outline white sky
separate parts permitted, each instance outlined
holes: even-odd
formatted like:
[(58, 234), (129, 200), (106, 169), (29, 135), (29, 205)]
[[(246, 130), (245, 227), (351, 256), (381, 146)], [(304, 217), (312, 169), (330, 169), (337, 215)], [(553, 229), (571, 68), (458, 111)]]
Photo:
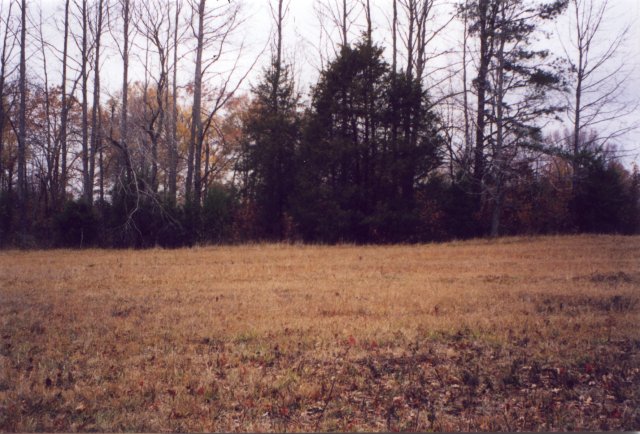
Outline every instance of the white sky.
[[(332, 56), (327, 51), (327, 41), (320, 39), (321, 30), (315, 8), (317, 0), (290, 0), (290, 12), (287, 17), (284, 42), (287, 59), (294, 63), (296, 78), (302, 91), (306, 92), (316, 79), (323, 58)], [(640, 0), (610, 0), (612, 8), (606, 30), (613, 35), (626, 25), (631, 25), (631, 31), (622, 56), (625, 66), (629, 73), (629, 81), (626, 93), (630, 100), (640, 101), (640, 21)], [(262, 52), (258, 65), (263, 66), (269, 62), (269, 50), (263, 51), (268, 43), (272, 22), (268, 0), (243, 0), (243, 14), (247, 19), (240, 28), (234, 42), (238, 46), (243, 43), (244, 49), (239, 68), (244, 72)], [(113, 42), (107, 42), (108, 46), (101, 74), (103, 95), (116, 92), (121, 86), (121, 61)], [(374, 39), (383, 46), (390, 47), (388, 14), (392, 3), (388, 0), (370, 0), (374, 10)], [(636, 131), (622, 138), (621, 143), (627, 155), (626, 161), (640, 163), (640, 131)], [(549, 40), (544, 42), (554, 54), (562, 55), (561, 45), (558, 41), (558, 34), (566, 32), (569, 23), (566, 16), (561, 18), (549, 30), (554, 33)], [(455, 23), (452, 28), (433, 41), (435, 51), (451, 48), (460, 39)], [(41, 0), (44, 21), (51, 20), (52, 16), (62, 19), (63, 0)], [(62, 47), (62, 36), (53, 23), (49, 25), (45, 33), (46, 40), (57, 47)], [(185, 83), (192, 79), (193, 71), (190, 59), (186, 57), (181, 64), (178, 82)], [(436, 12), (436, 22), (444, 22), (450, 17), (452, 1), (443, 0), (442, 5)], [(49, 58), (49, 78), (57, 83), (60, 66), (54, 59)], [(30, 58), (29, 71), (42, 71), (39, 52)], [(262, 68), (258, 66), (249, 76), (249, 81), (242, 86), (244, 90), (249, 90), (249, 83), (255, 83), (260, 75)], [(143, 72), (142, 67), (132, 65), (131, 79), (140, 78)], [(632, 123), (640, 120), (640, 112), (622, 121)], [(352, 30), (353, 38), (363, 30), (355, 26)], [(0, 0), (4, 14), (9, 0)], [(228, 0), (210, 0), (212, 4)], [(336, 0), (325, 0), (332, 3)], [(30, 4), (38, 4), (31, 0)], [(31, 18), (37, 20), (37, 15)]]

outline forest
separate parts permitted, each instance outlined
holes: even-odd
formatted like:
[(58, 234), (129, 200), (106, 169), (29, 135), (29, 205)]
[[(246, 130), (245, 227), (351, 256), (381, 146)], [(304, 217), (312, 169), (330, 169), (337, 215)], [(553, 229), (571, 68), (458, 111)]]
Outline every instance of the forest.
[[(269, 42), (258, 55), (243, 49), (242, 38), (254, 33), (245, 17), (258, 2), (234, 0), (60, 0), (51, 15), (35, 2), (13, 0), (0, 2), (0, 247), (179, 247), (200, 244), (262, 242), (357, 243), (415, 243), (490, 236), (577, 233), (640, 233), (640, 171), (620, 150), (633, 146), (634, 118), (638, 119), (638, 102), (628, 99), (629, 72), (622, 56), (631, 26), (607, 27), (612, 5), (606, 0), (456, 0), (455, 5), (441, 0), (314, 0), (313, 7), (321, 33), (316, 42), (317, 73), (312, 83), (304, 82), (292, 38), (292, 1), (269, 0)], [(560, 21), (569, 29), (556, 51), (548, 40)]]

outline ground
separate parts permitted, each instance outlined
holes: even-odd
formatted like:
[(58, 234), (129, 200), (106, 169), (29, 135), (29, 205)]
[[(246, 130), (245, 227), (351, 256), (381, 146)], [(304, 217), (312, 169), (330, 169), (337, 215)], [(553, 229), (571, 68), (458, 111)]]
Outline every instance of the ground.
[(447, 430), (640, 430), (640, 237), (576, 236), (485, 240), (410, 246), (331, 246), (261, 245), (164, 250), (0, 251), (0, 431), (212, 431)]

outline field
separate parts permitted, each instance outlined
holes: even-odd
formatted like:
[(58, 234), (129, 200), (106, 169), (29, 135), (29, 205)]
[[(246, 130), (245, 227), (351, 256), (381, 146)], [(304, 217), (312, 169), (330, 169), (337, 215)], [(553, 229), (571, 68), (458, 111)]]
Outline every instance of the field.
[(447, 430), (640, 430), (640, 237), (578, 236), (482, 240), (434, 245), (381, 247), (270, 245), (139, 251), (0, 251), (0, 431), (212, 431)]

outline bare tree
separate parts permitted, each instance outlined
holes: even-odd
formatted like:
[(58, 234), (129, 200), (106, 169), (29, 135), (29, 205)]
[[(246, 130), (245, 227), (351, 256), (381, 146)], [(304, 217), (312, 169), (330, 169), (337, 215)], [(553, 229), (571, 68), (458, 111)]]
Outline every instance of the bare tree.
[(274, 78), (271, 95), (272, 103), (276, 110), (278, 109), (278, 97), (277, 93), (280, 86), (280, 80), (282, 72), (283, 63), (282, 59), (283, 41), (283, 24), (286, 13), (288, 9), (288, 5), (283, 8), (283, 0), (277, 0), (277, 11), (270, 2), (271, 14), (276, 24), (275, 45), (275, 53), (273, 65), (274, 65)]
[(81, 138), (82, 142), (81, 157), (82, 163), (83, 197), (87, 204), (92, 204), (93, 194), (93, 182), (91, 177), (90, 164), (89, 135), (88, 110), (88, 82), (89, 72), (87, 66), (90, 61), (89, 56), (90, 52), (89, 33), (89, 14), (87, 0), (81, 0), (79, 5), (76, 0), (77, 13), (80, 15), (76, 16), (81, 27), (80, 46), (80, 59), (81, 91), (81, 105), (82, 109), (81, 122)]
[[(15, 47), (15, 39), (14, 32), (12, 28), (12, 12), (13, 2), (9, 2), (7, 11), (4, 10), (5, 3), (0, 4), (0, 11), (2, 16), (0, 19), (0, 24), (3, 24), (2, 49), (0, 56), (0, 189), (4, 188), (5, 180), (3, 161), (3, 156), (5, 148), (4, 143), (5, 138), (3, 132), (9, 123), (9, 105), (6, 98), (7, 90), (7, 79), (12, 75), (13, 71), (9, 63), (12, 57), (12, 54)], [(8, 176), (7, 189), (10, 190), (11, 180)]]
[[(96, 155), (99, 151), (100, 157), (100, 165), (102, 166), (102, 146), (100, 92), (100, 57), (101, 41), (103, 30), (104, 5), (103, 0), (99, 0), (97, 4), (95, 26), (93, 29), (94, 33), (93, 37), (94, 45), (94, 64), (93, 101), (91, 123), (91, 145), (89, 159), (89, 177), (92, 189), (95, 176), (95, 165)], [(100, 167), (99, 196), (102, 203), (104, 200), (104, 178), (102, 168)], [(93, 191), (90, 196), (93, 197)]]
[(469, 104), (468, 99), (469, 95), (468, 82), (468, 63), (467, 59), (468, 55), (468, 41), (469, 33), (468, 10), (468, 0), (465, 0), (465, 4), (462, 10), (463, 18), (463, 29), (462, 52), (462, 67), (463, 97), (464, 132), (464, 154), (467, 155), (471, 148), (471, 129), (469, 111)]
[(177, 73), (178, 67), (179, 21), (182, 7), (182, 3), (179, 1), (175, 3), (174, 17), (173, 52), (172, 78), (171, 107), (171, 126), (169, 150), (169, 197), (174, 204), (176, 200), (177, 188), (178, 158), (178, 143), (177, 139), (178, 113), (177, 101), (178, 95)]
[(372, 19), (372, 12), (370, 2), (370, 0), (363, 0), (363, 6), (365, 14), (366, 28), (366, 39), (368, 44), (371, 45), (373, 40), (372, 37), (373, 26)]
[(61, 97), (61, 104), (60, 127), (59, 138), (61, 149), (60, 155), (61, 165), (61, 174), (59, 184), (60, 191), (59, 194), (64, 198), (66, 191), (67, 181), (68, 177), (67, 172), (67, 132), (69, 105), (67, 97), (67, 71), (68, 49), (69, 25), (69, 12), (70, 0), (65, 0), (64, 15), (64, 37), (62, 59)]
[[(397, 87), (398, 59), (398, 0), (393, 0), (392, 9), (392, 86), (395, 90)], [(396, 93), (394, 92), (391, 97), (391, 114), (392, 118), (391, 139), (391, 149), (394, 160), (397, 160), (398, 148), (398, 99)], [(395, 167), (392, 175), (394, 179), (397, 177), (396, 170)]]
[[(146, 115), (142, 121), (145, 135), (149, 141), (151, 149), (151, 171), (149, 183), (153, 194), (157, 193), (159, 181), (159, 147), (169, 141), (162, 139), (167, 137), (168, 82), (169, 66), (169, 55), (172, 29), (171, 14), (171, 2), (161, 0), (157, 0), (141, 4), (137, 15), (136, 26), (147, 42), (145, 62), (145, 80), (144, 99)], [(153, 88), (156, 94), (152, 101), (148, 100), (148, 79), (153, 80)], [(148, 57), (150, 53), (155, 57), (150, 64)]]
[(395, 80), (395, 75), (397, 72), (397, 61), (398, 49), (397, 45), (398, 27), (398, 10), (397, 6), (398, 0), (393, 0), (392, 5), (392, 68), (394, 80)]
[(119, 146), (124, 158), (126, 173), (126, 182), (127, 186), (131, 183), (133, 175), (133, 171), (131, 163), (131, 159), (128, 147), (128, 104), (129, 82), (128, 76), (129, 70), (129, 55), (130, 33), (129, 27), (130, 21), (130, 0), (121, 0), (121, 10), (123, 21), (123, 30), (122, 53), (123, 64), (122, 87), (122, 104), (120, 116), (120, 141)]
[[(257, 62), (257, 58), (238, 78), (238, 64), (242, 54), (242, 46), (240, 46), (230, 68), (224, 73), (213, 71), (214, 66), (219, 64), (226, 53), (228, 57), (231, 43), (230, 39), (241, 23), (239, 2), (224, 4), (210, 8), (206, 8), (206, 0), (200, 0), (196, 3), (191, 3), (192, 16), (191, 25), (196, 42), (194, 71), (192, 116), (187, 166), (186, 195), (187, 200), (197, 206), (201, 203), (204, 182), (208, 175), (202, 168), (203, 158), (206, 154), (205, 139), (209, 130), (215, 129), (214, 120), (216, 115), (235, 94)], [(216, 81), (215, 86), (207, 86), (207, 105), (203, 104), (204, 95), (203, 79), (208, 73), (215, 76)], [(202, 55), (206, 52), (207, 56)]]
[(47, 62), (47, 43), (44, 36), (44, 24), (42, 14), (42, 8), (39, 11), (38, 33), (42, 66), (43, 82), (42, 89), (44, 109), (44, 126), (41, 136), (44, 135), (44, 139), (39, 144), (42, 151), (42, 155), (44, 162), (38, 175), (40, 180), (40, 197), (44, 204), (43, 207), (46, 213), (51, 212), (51, 204), (54, 209), (57, 205), (57, 194), (59, 190), (57, 183), (57, 177), (58, 169), (56, 164), (59, 155), (52, 117), (51, 96), (49, 86), (49, 72)]
[(192, 4), (192, 12), (195, 12), (197, 19), (197, 30), (195, 34), (196, 40), (196, 54), (194, 74), (193, 90), (194, 94), (193, 99), (188, 161), (186, 187), (186, 197), (187, 201), (192, 201), (198, 206), (200, 202), (200, 192), (195, 193), (192, 198), (192, 189), (199, 190), (199, 181), (194, 181), (194, 178), (199, 179), (202, 149), (202, 120), (201, 115), (202, 109), (201, 105), (202, 93), (202, 55), (204, 48), (204, 32), (205, 10), (206, 0), (200, 0), (197, 6), (197, 13), (195, 9), (196, 5)]
[[(349, 45), (351, 29), (357, 21), (360, 10), (361, 1), (353, 2), (346, 0), (319, 0), (314, 3), (314, 8), (319, 20), (322, 35), (326, 36), (327, 41), (331, 43), (334, 51), (334, 55), (337, 55), (336, 47), (345, 47)], [(339, 43), (336, 44), (332, 36), (337, 29), (339, 36)]]
[(27, 135), (26, 116), (26, 96), (27, 92), (26, 83), (26, 34), (27, 12), (27, 5), (26, 0), (22, 0), (21, 5), (20, 53), (19, 80), (19, 92), (20, 96), (18, 138), (18, 187), (17, 185), (20, 223), (23, 234), (26, 232), (27, 222), (26, 210), (28, 197), (27, 196), (28, 192), (26, 175), (26, 149), (27, 145), (26, 140)]
[[(490, 233), (494, 237), (498, 235), (504, 194), (504, 180), (506, 172), (505, 126), (505, 117), (504, 112), (506, 99), (505, 70), (506, 65), (505, 52), (505, 48), (507, 41), (510, 37), (505, 29), (504, 24), (499, 34), (496, 52), (495, 79), (495, 93), (494, 97), (495, 117), (495, 146), (494, 159), (495, 163), (494, 178), (494, 202), (492, 213)], [(507, 1), (504, 1), (499, 7), (499, 18), (503, 23), (510, 19), (515, 18), (511, 16), (507, 17)]]
[(612, 34), (606, 25), (613, 8), (610, 0), (570, 0), (571, 30), (568, 41), (563, 42), (564, 52), (570, 67), (570, 83), (572, 87), (568, 103), (569, 109), (568, 113), (572, 127), (572, 135), (570, 139), (572, 156), (573, 185), (576, 181), (580, 154), (583, 150), (581, 144), (581, 137), (591, 130), (599, 129), (598, 135), (594, 139), (601, 145), (614, 138), (619, 137), (637, 126), (616, 127), (612, 130), (607, 128), (611, 123), (633, 113), (638, 107), (638, 101), (627, 101), (625, 97), (626, 83), (632, 71), (626, 67), (627, 61), (618, 57), (629, 34), (630, 26), (621, 27), (617, 32)]
[(441, 46), (436, 49), (430, 49), (434, 40), (455, 19), (455, 15), (451, 15), (440, 23), (435, 22), (437, 9), (445, 5), (443, 1), (433, 0), (399, 0), (398, 2), (404, 14), (404, 23), (400, 27), (400, 36), (406, 52), (406, 64), (405, 71), (409, 77), (415, 77), (422, 82), (425, 77), (427, 62), (433, 58), (447, 54), (449, 50), (443, 50)]
[[(113, 40), (117, 47), (122, 60), (123, 72), (122, 70), (121, 93), (121, 97), (119, 117), (118, 137), (114, 137), (114, 130), (113, 125), (111, 126), (108, 140), (117, 150), (120, 156), (119, 166), (121, 171), (117, 174), (115, 182), (119, 184), (119, 187), (130, 194), (134, 175), (131, 154), (129, 146), (129, 74), (130, 52), (132, 33), (130, 29), (131, 17), (131, 7), (130, 0), (119, 0), (117, 4), (116, 13), (117, 18), (110, 18), (107, 20)], [(122, 28), (121, 33), (115, 30), (112, 25), (117, 22), (122, 22)], [(115, 105), (111, 104), (112, 122), (115, 121)], [(107, 11), (110, 15), (113, 8), (108, 7)]]

